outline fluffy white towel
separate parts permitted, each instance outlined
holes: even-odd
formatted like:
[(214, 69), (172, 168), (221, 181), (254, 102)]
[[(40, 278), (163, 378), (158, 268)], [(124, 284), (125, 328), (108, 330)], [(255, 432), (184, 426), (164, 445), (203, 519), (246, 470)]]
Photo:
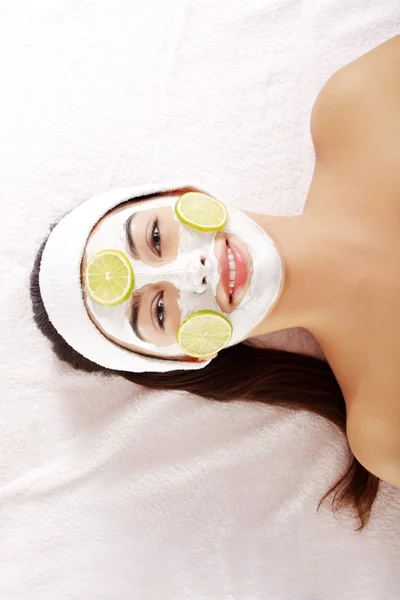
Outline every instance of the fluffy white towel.
[(345, 515), (333, 518), (328, 501), (316, 514), (317, 501), (347, 468), (347, 442), (334, 426), (317, 416), (239, 403), (219, 405), (182, 393), (151, 393), (120, 379), (107, 380), (73, 371), (53, 358), (49, 345), (33, 324), (28, 286), (33, 257), (51, 222), (88, 197), (110, 189), (169, 179), (191, 181), (243, 208), (281, 214), (301, 212), (312, 174), (315, 157), (309, 131), (310, 112), (318, 91), (333, 72), (399, 32), (400, 10), (398, 0), (375, 2), (367, 0), (245, 0), (140, 0), (1, 0), (0, 5), (0, 252), (1, 353), (0, 368), (0, 598), (6, 600), (190, 600), (348, 600), (397, 600), (400, 596), (400, 490), (383, 484), (368, 527), (361, 535), (353, 532), (354, 521)]

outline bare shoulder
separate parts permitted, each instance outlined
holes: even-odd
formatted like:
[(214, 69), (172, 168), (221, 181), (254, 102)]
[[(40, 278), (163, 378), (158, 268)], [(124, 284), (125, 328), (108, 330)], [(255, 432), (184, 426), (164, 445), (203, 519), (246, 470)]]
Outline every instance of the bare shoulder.
[(400, 99), (400, 35), (396, 35), (341, 68), (330, 77), (320, 91), (313, 106), (310, 122), (310, 129), (316, 153), (321, 155), (330, 154), (335, 155), (342, 151), (347, 145), (352, 134), (361, 134), (369, 127), (371, 119), (384, 118), (388, 111), (397, 111)]
[(384, 481), (400, 489), (400, 397), (399, 390), (393, 392), (386, 386), (382, 384), (379, 388), (372, 385), (369, 390), (359, 394), (353, 401), (347, 404), (351, 407), (348, 411), (346, 428), (349, 445), (355, 457), (366, 469)]

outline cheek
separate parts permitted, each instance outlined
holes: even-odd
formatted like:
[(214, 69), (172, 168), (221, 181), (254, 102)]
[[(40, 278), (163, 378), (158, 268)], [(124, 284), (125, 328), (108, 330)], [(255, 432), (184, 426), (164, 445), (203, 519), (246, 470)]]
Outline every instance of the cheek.
[(177, 332), (181, 322), (182, 316), (182, 310), (181, 312), (179, 293), (177, 289), (174, 285), (170, 283), (165, 283), (165, 293), (167, 300), (166, 308), (167, 314), (167, 332), (169, 337), (173, 336), (175, 341)]
[(182, 290), (178, 301), (181, 311), (181, 321), (183, 321), (192, 313), (203, 310), (210, 310), (218, 312), (222, 312), (210, 288), (201, 294), (193, 293), (192, 291)]
[(162, 237), (163, 247), (162, 245), (163, 262), (168, 263), (174, 261), (177, 257), (180, 240), (180, 227), (179, 223), (174, 220), (172, 216), (170, 218), (165, 220), (165, 225), (162, 231)]

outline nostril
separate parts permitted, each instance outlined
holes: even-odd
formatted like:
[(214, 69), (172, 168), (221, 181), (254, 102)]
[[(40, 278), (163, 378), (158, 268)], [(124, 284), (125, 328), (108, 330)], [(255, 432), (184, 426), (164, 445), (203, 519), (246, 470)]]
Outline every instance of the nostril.
[(202, 285), (206, 285), (207, 283), (207, 276), (204, 276), (202, 280)]
[(205, 257), (201, 257), (201, 264), (204, 266), (206, 263), (206, 259)]

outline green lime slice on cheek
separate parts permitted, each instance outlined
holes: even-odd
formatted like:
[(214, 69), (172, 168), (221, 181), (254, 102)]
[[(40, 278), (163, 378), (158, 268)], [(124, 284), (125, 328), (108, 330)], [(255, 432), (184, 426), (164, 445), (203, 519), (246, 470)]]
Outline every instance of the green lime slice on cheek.
[(113, 306), (125, 302), (130, 296), (134, 287), (134, 275), (132, 267), (127, 257), (122, 253), (116, 250), (109, 249), (98, 252), (91, 259), (86, 267), (85, 278), (86, 290), (93, 300), (100, 304), (108, 306)]
[(228, 212), (226, 207), (222, 202), (203, 193), (193, 192), (189, 192), (182, 195), (177, 201), (175, 205), (175, 212), (181, 222), (200, 231), (208, 232), (221, 230), (225, 227), (228, 217)]
[(232, 336), (233, 327), (229, 320), (221, 314), (215, 311), (207, 310), (201, 310), (192, 314), (180, 324), (177, 334), (177, 342), (183, 352), (190, 356), (198, 358), (205, 358), (214, 354), (224, 348), (229, 342)]

